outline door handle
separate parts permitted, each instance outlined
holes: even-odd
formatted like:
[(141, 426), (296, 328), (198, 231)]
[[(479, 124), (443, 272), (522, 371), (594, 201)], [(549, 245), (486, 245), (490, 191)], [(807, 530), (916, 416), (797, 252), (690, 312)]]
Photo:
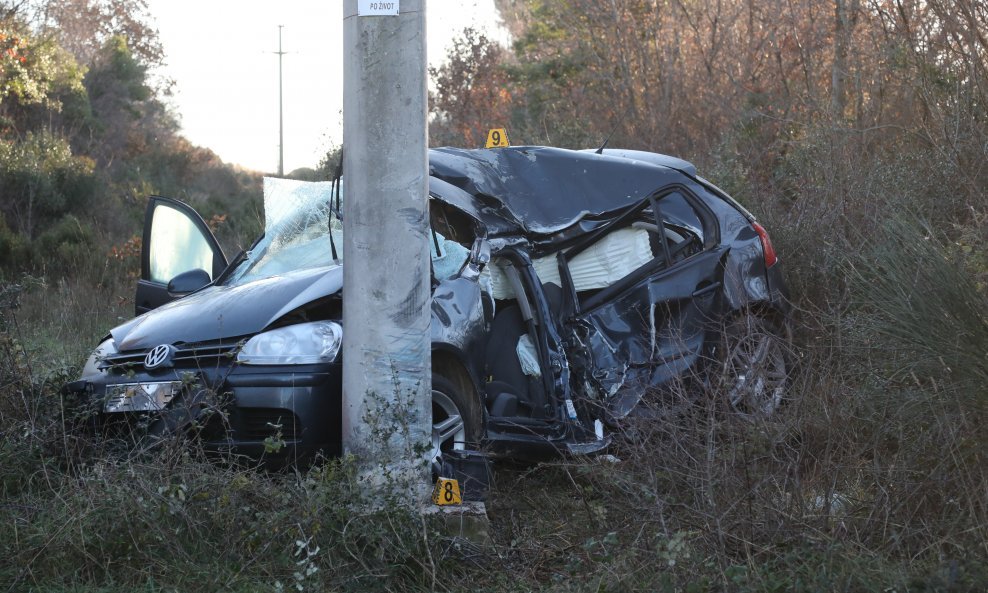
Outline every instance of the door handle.
[(721, 282), (713, 282), (695, 290), (692, 294), (693, 298), (699, 297), (714, 291), (721, 286)]

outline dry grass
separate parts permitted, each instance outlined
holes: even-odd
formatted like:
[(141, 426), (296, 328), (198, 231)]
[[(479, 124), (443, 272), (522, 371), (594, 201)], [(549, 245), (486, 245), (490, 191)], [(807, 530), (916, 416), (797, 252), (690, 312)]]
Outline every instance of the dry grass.
[[(92, 269), (77, 277), (26, 283), (18, 310), (0, 297), (0, 536), (0, 590), (130, 591), (305, 590), (456, 591), (897, 591), (982, 591), (988, 588), (988, 425), (985, 406), (988, 301), (983, 284), (983, 234), (964, 215), (964, 195), (954, 192), (950, 208), (929, 207), (946, 181), (918, 170), (888, 181), (905, 157), (852, 171), (844, 145), (830, 141), (831, 150), (808, 150), (789, 158), (818, 164), (814, 170), (793, 166), (787, 184), (802, 192), (793, 201), (777, 179), (741, 198), (765, 214), (795, 294), (795, 339), (799, 361), (786, 406), (769, 419), (732, 415), (715, 388), (675, 388), (650, 398), (656, 412), (627, 422), (611, 453), (618, 459), (563, 459), (535, 465), (499, 464), (489, 509), (494, 546), (485, 550), (449, 540), (417, 516), (400, 510), (368, 511), (349, 461), (335, 461), (307, 473), (267, 474), (230, 462), (206, 462), (191, 444), (127, 459), (93, 447), (68, 450), (57, 390), (116, 317), (130, 315), (129, 282), (117, 269)], [(884, 182), (895, 200), (878, 203)], [(891, 219), (884, 232), (872, 221)]]

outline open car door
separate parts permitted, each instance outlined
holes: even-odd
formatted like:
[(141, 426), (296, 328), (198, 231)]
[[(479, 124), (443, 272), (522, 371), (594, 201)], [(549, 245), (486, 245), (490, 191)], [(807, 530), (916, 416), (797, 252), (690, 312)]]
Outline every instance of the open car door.
[(141, 259), (141, 275), (137, 286), (135, 300), (135, 313), (140, 315), (207, 285), (217, 278), (227, 265), (226, 257), (215, 238), (202, 218), (193, 208), (179, 201), (153, 195), (149, 200), (145, 215)]

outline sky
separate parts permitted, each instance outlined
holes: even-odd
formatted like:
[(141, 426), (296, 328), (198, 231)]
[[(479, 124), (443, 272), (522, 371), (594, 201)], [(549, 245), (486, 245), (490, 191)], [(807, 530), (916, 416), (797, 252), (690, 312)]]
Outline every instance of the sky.
[[(173, 102), (179, 115), (184, 135), (195, 144), (210, 148), (225, 161), (263, 172), (276, 172), (278, 163), (278, 32), (278, 25), (282, 25), (285, 154), (285, 173), (301, 167), (315, 167), (328, 149), (342, 141), (342, 0), (281, 0), (277, 2), (253, 0), (149, 0), (149, 10), (154, 17), (167, 58), (163, 74), (175, 81)], [(427, 44), (430, 65), (440, 65), (454, 37), (469, 25), (503, 40), (506, 35), (497, 25), (498, 19), (493, 0), (427, 0)]]

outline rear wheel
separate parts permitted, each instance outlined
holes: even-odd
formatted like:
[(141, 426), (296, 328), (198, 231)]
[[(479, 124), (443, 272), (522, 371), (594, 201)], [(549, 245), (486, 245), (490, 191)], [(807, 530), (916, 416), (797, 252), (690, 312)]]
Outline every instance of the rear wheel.
[(479, 402), (470, 394), (464, 393), (450, 380), (438, 375), (432, 375), (432, 450), (431, 457), (434, 462), (445, 452), (453, 450), (461, 450), (478, 445), (481, 437), (481, 416)]
[(751, 313), (745, 313), (728, 323), (725, 328), (720, 359), (720, 384), (722, 392), (732, 409), (746, 416), (763, 417), (773, 414), (785, 400), (792, 367), (790, 360), (791, 346), (786, 331), (768, 318)]

